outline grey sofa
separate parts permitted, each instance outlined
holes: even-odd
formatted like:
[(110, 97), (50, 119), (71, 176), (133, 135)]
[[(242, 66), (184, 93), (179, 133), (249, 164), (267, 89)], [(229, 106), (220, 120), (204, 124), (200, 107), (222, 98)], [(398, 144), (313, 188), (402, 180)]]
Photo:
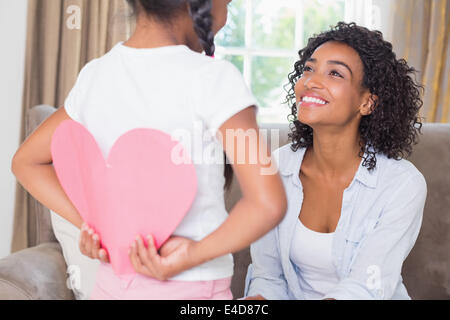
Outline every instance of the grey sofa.
[[(426, 124), (423, 129), (423, 135), (420, 142), (415, 148), (411, 160), (427, 179), (428, 193), (422, 228), (417, 243), (405, 262), (403, 269), (403, 277), (407, 288), (413, 299), (450, 299), (450, 125)], [(30, 205), (32, 211), (28, 223), (29, 248), (16, 253), (0, 260), (0, 299), (62, 299), (75, 299), (72, 291), (67, 288), (66, 266), (60, 246), (53, 233), (51, 225), (50, 212), (32, 198)], [(245, 274), (250, 260), (249, 248), (235, 254), (235, 272), (232, 283), (232, 291), (235, 298), (243, 296)], [(28, 135), (56, 109), (49, 106), (38, 106), (28, 111), (26, 128)], [(240, 196), (239, 184), (235, 180), (230, 191), (226, 195), (227, 210), (231, 209)], [(280, 129), (281, 146), (287, 143), (288, 125), (263, 125), (264, 129)], [(268, 138), (270, 146), (270, 134)]]

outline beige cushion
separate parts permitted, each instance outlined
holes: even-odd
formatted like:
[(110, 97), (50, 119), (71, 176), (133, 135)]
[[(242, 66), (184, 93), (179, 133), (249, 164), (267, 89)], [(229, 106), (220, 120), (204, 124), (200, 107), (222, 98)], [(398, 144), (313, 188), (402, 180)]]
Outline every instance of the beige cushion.
[(81, 253), (78, 244), (79, 242), (80, 230), (72, 224), (57, 214), (50, 210), (53, 230), (62, 249), (63, 255), (67, 265), (67, 273), (69, 277), (70, 286), (77, 300), (85, 300), (89, 299), (91, 293), (94, 288), (97, 270), (100, 265), (100, 261), (88, 258)]
[(416, 244), (406, 261), (403, 268), (403, 276), (405, 284), (410, 294), (413, 299), (450, 299), (450, 124), (426, 124), (423, 129), (423, 134), (410, 159), (425, 177), (428, 189), (427, 201), (425, 207), (422, 227)]
[(60, 246), (56, 243), (46, 243), (35, 247), (20, 251), (4, 259), (0, 260), (0, 300), (66, 300), (74, 298), (72, 292), (68, 289), (66, 279), (66, 265), (62, 255)]
[[(42, 243), (52, 242), (56, 242), (56, 239), (51, 227), (50, 216), (49, 210), (43, 206), (31, 196), (28, 196), (29, 215), (28, 218), (28, 246), (31, 247), (36, 246)], [(55, 108), (47, 105), (39, 105), (29, 110), (25, 118), (25, 126), (26, 136), (28, 136), (46, 119), (56, 110)]]

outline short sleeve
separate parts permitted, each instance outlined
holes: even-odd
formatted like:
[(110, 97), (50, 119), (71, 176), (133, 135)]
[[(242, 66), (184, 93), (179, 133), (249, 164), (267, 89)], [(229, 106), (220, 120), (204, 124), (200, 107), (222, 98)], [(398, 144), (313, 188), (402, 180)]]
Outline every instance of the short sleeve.
[(193, 91), (197, 94), (194, 103), (194, 108), (197, 115), (202, 119), (213, 134), (229, 119), (241, 111), (254, 105), (257, 109), (257, 101), (247, 86), (241, 73), (233, 64), (225, 60), (214, 60), (201, 68), (200, 67), (197, 80), (194, 84), (198, 87)]
[(88, 83), (89, 74), (93, 71), (91, 71), (93, 64), (94, 60), (84, 66), (81, 71), (80, 71), (74, 86), (73, 86), (65, 100), (64, 105), (65, 110), (69, 117), (76, 121), (80, 122), (80, 107), (81, 107), (80, 103), (81, 99), (86, 92), (85, 88), (88, 86), (87, 81)]

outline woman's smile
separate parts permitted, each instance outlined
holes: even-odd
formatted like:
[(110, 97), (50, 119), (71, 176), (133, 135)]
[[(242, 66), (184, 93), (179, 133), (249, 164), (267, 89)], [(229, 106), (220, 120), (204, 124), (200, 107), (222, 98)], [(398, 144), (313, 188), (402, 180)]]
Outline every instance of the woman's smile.
[(329, 102), (317, 94), (312, 92), (308, 92), (301, 96), (300, 100), (298, 103), (298, 107), (321, 107), (326, 105), (330, 103)]

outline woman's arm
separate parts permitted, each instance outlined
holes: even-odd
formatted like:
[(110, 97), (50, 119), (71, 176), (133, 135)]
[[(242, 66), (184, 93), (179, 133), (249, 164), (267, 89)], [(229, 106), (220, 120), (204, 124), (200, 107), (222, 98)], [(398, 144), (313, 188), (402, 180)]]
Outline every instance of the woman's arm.
[(38, 201), (51, 210), (57, 213), (80, 229), (83, 221), (78, 212), (65, 193), (57, 177), (52, 163), (51, 150), (51, 138), (56, 129), (62, 121), (71, 119), (65, 111), (64, 107), (61, 107), (37, 128), (26, 140), (20, 147), (13, 158), (11, 170), (21, 185)]
[(288, 285), (284, 273), (281, 262), (279, 247), (278, 228), (275, 228), (251, 245), (251, 256), (252, 264), (249, 266), (245, 282), (245, 290), (244, 295), (253, 299), (284, 300), (289, 300)]
[(425, 178), (418, 172), (406, 178), (397, 186), (377, 224), (360, 244), (355, 260), (352, 265), (349, 275), (341, 280), (336, 287), (326, 294), (325, 298), (332, 298), (342, 300), (391, 299), (399, 282), (403, 263), (414, 245), (419, 233), (423, 216), (423, 211), (427, 193)]

